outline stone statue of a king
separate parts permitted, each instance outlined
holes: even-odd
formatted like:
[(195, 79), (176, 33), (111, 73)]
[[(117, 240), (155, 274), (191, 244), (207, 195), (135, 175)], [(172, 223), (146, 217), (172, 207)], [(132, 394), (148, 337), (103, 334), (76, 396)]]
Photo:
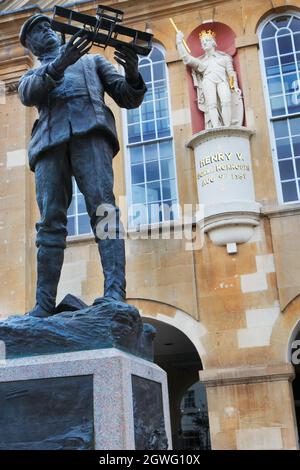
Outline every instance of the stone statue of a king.
[(237, 82), (237, 75), (234, 69), (232, 57), (228, 54), (221, 51), (217, 50), (216, 36), (215, 32), (208, 30), (204, 30), (199, 33), (202, 49), (206, 52), (197, 58), (189, 54), (185, 46), (184, 37), (182, 32), (178, 30), (176, 38), (178, 52), (185, 65), (192, 69), (193, 82), (197, 92), (197, 102), (199, 110), (203, 112), (205, 117), (205, 127), (206, 129), (224, 126), (228, 127), (234, 125), (241, 126), (243, 121), (243, 106), (242, 95)]

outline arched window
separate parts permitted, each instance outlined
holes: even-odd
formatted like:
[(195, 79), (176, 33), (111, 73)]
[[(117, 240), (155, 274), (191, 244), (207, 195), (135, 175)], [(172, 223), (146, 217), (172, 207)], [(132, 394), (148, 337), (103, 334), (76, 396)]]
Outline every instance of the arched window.
[(285, 203), (298, 202), (300, 198), (300, 14), (286, 14), (271, 17), (260, 27), (259, 34), (261, 57), (261, 64), (264, 77), (267, 106), (269, 117), (271, 138), (273, 142), (272, 148), (279, 196), (281, 202)]
[(159, 46), (154, 46), (150, 55), (139, 59), (139, 70), (145, 81), (147, 89), (142, 105), (138, 108), (125, 111), (126, 130), (125, 134), (128, 183), (129, 221), (129, 226), (134, 226), (155, 223), (175, 219), (177, 215), (175, 207), (178, 201), (177, 184), (172, 127), (170, 121), (170, 110), (168, 80), (168, 72), (164, 52)]

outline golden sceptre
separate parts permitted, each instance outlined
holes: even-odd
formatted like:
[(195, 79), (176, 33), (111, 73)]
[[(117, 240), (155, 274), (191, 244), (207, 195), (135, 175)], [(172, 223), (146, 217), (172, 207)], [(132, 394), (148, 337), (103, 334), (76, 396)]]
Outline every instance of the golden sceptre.
[[(171, 18), (169, 18), (169, 20), (174, 28), (177, 34), (179, 31), (173, 19)], [(183, 38), (183, 43), (186, 49), (190, 54), (191, 52), (191, 51), (188, 46), (185, 40)]]

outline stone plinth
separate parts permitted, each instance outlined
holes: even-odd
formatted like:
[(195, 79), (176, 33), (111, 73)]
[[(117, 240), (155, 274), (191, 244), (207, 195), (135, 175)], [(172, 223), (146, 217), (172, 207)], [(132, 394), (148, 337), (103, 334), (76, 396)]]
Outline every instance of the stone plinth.
[(171, 448), (171, 437), (166, 373), (155, 364), (114, 348), (109, 349), (82, 351), (13, 359), (9, 359), (0, 366), (0, 400), (2, 412), (0, 419), (0, 449), (88, 449), (107, 450), (162, 449)]

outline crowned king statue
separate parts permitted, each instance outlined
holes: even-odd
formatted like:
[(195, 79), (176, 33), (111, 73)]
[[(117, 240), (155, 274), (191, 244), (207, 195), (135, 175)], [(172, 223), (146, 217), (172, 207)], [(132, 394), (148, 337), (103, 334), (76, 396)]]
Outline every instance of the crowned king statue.
[(205, 117), (205, 127), (206, 129), (224, 126), (241, 126), (243, 122), (243, 105), (242, 94), (237, 81), (237, 76), (233, 66), (233, 61), (231, 55), (221, 51), (217, 50), (216, 35), (212, 30), (202, 30), (199, 35), (202, 49), (206, 52), (198, 58), (194, 57), (188, 52), (182, 31), (177, 31), (176, 41), (179, 54), (185, 65), (189, 66), (192, 70), (193, 83), (197, 91), (197, 102), (199, 110), (203, 112)]

